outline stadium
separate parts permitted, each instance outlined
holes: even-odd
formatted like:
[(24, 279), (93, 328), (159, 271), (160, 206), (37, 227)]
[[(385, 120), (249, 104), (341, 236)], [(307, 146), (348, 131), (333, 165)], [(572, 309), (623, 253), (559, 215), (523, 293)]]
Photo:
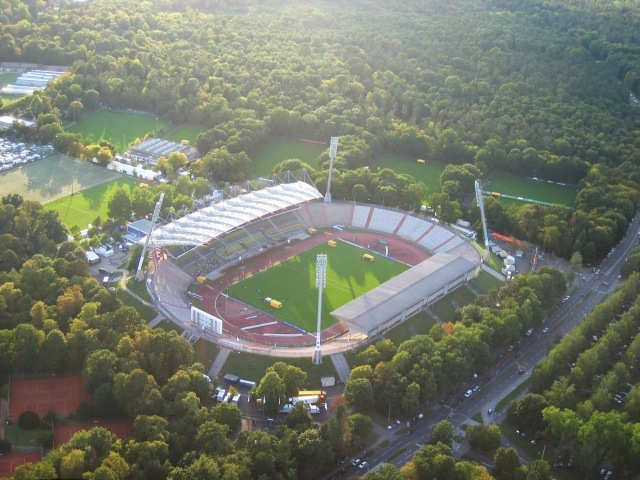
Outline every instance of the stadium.
[[(315, 328), (306, 328), (298, 322), (286, 319), (285, 312), (302, 299), (293, 296), (276, 300), (264, 296), (279, 286), (294, 293), (297, 284), (293, 277), (282, 280), (263, 280), (261, 289), (242, 296), (228, 293), (248, 288), (249, 282), (318, 247), (328, 251), (330, 257), (339, 250), (356, 249), (348, 261), (341, 260), (335, 267), (347, 272), (371, 269), (375, 263), (391, 260), (403, 265), (403, 271), (362, 292), (350, 285), (353, 299), (341, 305), (333, 305), (327, 313), (331, 320), (323, 320), (322, 343), (349, 336), (349, 347), (392, 328), (476, 276), (481, 262), (479, 253), (466, 237), (434, 220), (393, 208), (344, 202), (327, 202), (311, 182), (288, 177), (286, 181), (261, 182), (260, 189), (248, 183), (239, 195), (201, 209), (153, 229), (150, 242), (154, 247), (154, 272), (151, 291), (155, 296), (161, 311), (193, 327), (194, 334), (201, 332), (244, 341), (270, 348), (311, 346), (315, 343)], [(306, 294), (305, 303), (314, 304), (317, 294)], [(331, 293), (331, 282), (325, 291)]]

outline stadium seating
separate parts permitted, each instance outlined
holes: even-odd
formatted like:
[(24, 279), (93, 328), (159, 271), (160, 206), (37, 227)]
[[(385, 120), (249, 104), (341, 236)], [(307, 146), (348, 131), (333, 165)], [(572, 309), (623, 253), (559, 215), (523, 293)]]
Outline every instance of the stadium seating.
[(405, 214), (395, 211), (375, 208), (368, 226), (368, 229), (392, 234), (398, 226)]
[(371, 212), (372, 207), (357, 205), (353, 211), (353, 216), (351, 222), (350, 222), (352, 227), (361, 229), (365, 229), (367, 221)]

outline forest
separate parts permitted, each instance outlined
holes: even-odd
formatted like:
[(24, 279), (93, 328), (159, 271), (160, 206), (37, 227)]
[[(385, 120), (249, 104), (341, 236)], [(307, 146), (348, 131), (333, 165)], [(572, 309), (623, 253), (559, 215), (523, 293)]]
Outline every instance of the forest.
[[(63, 2), (53, 11), (41, 0), (5, 0), (0, 18), (0, 55), (3, 60), (69, 66), (70, 73), (42, 92), (3, 104), (3, 110), (37, 119), (37, 138), (53, 143), (60, 151), (81, 157), (88, 142), (62, 127), (86, 108), (144, 109), (178, 124), (187, 122), (203, 126), (196, 144), (204, 158), (195, 171), (219, 181), (244, 180), (255, 152), (267, 137), (341, 138), (333, 185), (336, 199), (358, 197), (384, 199), (383, 186), (349, 182), (348, 172), (366, 167), (378, 152), (394, 152), (456, 165), (472, 164), (482, 175), (498, 170), (578, 185), (575, 210), (536, 206), (491, 206), (487, 215), (491, 228), (538, 244), (567, 259), (576, 254), (585, 265), (604, 257), (620, 238), (640, 201), (638, 184), (639, 114), (628, 102), (630, 93), (639, 94), (637, 29), (630, 11), (638, 11), (635, 2), (479, 1), (375, 2), (371, 0), (304, 2), (221, 1)], [(467, 188), (452, 178), (443, 193), (429, 200), (437, 211), (464, 214), (477, 219)], [(318, 157), (314, 179), (321, 190), (326, 186), (327, 155)], [(397, 202), (403, 208), (416, 208), (415, 202)]]
[[(424, 185), (386, 169), (371, 173), (367, 167), (380, 151), (446, 162), (439, 193), (428, 200), (445, 222), (464, 214), (477, 221), (478, 213), (468, 198), (471, 180), (496, 170), (578, 185), (575, 208), (538, 206), (506, 207), (490, 197), (485, 201), (490, 228), (521, 237), (578, 263), (592, 264), (606, 255), (623, 235), (640, 201), (640, 111), (629, 105), (629, 94), (640, 94), (637, 1), (544, 0), (306, 1), (127, 0), (47, 3), (42, 0), (1, 0), (0, 58), (5, 61), (67, 66), (70, 72), (45, 90), (2, 105), (2, 111), (37, 121), (35, 132), (15, 126), (8, 134), (54, 144), (59, 151), (90, 160), (96, 155), (106, 162), (116, 151), (115, 145), (95, 145), (64, 128), (76, 114), (101, 108), (146, 110), (177, 124), (192, 123), (203, 127), (196, 144), (204, 158), (191, 168), (201, 177), (230, 182), (244, 180), (256, 149), (269, 137), (326, 139), (341, 136), (332, 192), (336, 198), (383, 201), (409, 209), (417, 208)], [(15, 478), (194, 478), (315, 478), (345, 454), (345, 439), (363, 434), (368, 423), (361, 413), (336, 412), (330, 423), (317, 431), (303, 412), (273, 434), (259, 431), (238, 433), (238, 411), (209, 406), (210, 386), (202, 377), (203, 366), (193, 362), (193, 347), (175, 334), (147, 329), (139, 315), (89, 276), (82, 247), (68, 240), (57, 215), (14, 195), (3, 198), (0, 207), (0, 351), (10, 353), (0, 365), (2, 375), (82, 371), (95, 403), (83, 407), (82, 415), (126, 414), (134, 418), (134, 438), (121, 442), (101, 428), (79, 434), (67, 444), (51, 451), (41, 463), (20, 468)], [(637, 328), (638, 254), (625, 270), (626, 287), (572, 336), (556, 348), (533, 376), (533, 397), (514, 405), (510, 420), (526, 422), (588, 473), (603, 459), (622, 471), (637, 470), (638, 387), (625, 391), (630, 403), (615, 412), (611, 400), (637, 378), (627, 365), (637, 364), (637, 341), (621, 340)], [(526, 326), (540, 322), (564, 293), (566, 278), (552, 268), (517, 277), (509, 286), (459, 311), (457, 322), (440, 326), (397, 347), (381, 342), (361, 351), (344, 395), (357, 408), (397, 405), (397, 414), (406, 413), (472, 374), (472, 367), (489, 367), (495, 349), (521, 337)], [(388, 469), (385, 478), (491, 478), (484, 467), (452, 458), (449, 435), (425, 447), (402, 470)], [(110, 207), (114, 220), (148, 212), (155, 200), (147, 193), (131, 198), (117, 198)], [(175, 196), (167, 205), (186, 205), (204, 192), (203, 182), (183, 180), (167, 190)], [(328, 158), (321, 155), (310, 168), (321, 191), (326, 185)], [(514, 452), (497, 449), (495, 478), (517, 478), (500, 470)], [(595, 346), (589, 341), (616, 317), (618, 321)], [(181, 158), (161, 163), (164, 173), (173, 173)], [(535, 464), (535, 478), (548, 478), (548, 466)], [(605, 424), (608, 436), (592, 443)], [(300, 160), (292, 159), (283, 166), (301, 167)], [(496, 433), (477, 431), (475, 439)]]

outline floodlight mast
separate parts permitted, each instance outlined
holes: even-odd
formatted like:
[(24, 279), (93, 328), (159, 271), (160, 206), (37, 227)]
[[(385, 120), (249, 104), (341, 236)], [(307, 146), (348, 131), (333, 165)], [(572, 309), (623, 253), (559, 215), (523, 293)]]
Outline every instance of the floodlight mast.
[(320, 345), (321, 343), (321, 327), (322, 305), (322, 294), (323, 288), (326, 288), (326, 278), (327, 254), (318, 254), (316, 264), (316, 288), (318, 288), (318, 306), (317, 321), (316, 344), (312, 359), (312, 363), (316, 365), (322, 364), (322, 358)]
[(143, 280), (144, 276), (142, 269), (143, 262), (145, 257), (146, 253), (153, 229), (158, 218), (162, 205), (164, 197), (164, 193), (161, 193), (154, 210), (149, 231), (146, 238), (142, 253), (140, 258), (138, 267), (135, 278), (139, 281)]
[(487, 230), (486, 219), (484, 209), (484, 205), (481, 188), (480, 181), (476, 179), (475, 184), (475, 190), (477, 203), (480, 210), (483, 233), (485, 244), (485, 251), (483, 257), (483, 261), (488, 261), (490, 253), (489, 246), (489, 242)]
[(331, 183), (333, 167), (334, 161), (336, 157), (337, 153), (338, 143), (339, 137), (331, 137), (330, 144), (329, 153), (330, 161), (328, 177), (327, 182), (327, 189), (325, 197), (325, 203), (331, 203)]

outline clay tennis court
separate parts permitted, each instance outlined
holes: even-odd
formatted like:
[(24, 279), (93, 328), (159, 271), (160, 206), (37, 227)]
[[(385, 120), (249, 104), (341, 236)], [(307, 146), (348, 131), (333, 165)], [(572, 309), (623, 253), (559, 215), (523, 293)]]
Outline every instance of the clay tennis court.
[[(377, 233), (345, 231), (339, 232), (320, 232), (304, 240), (293, 240), (288, 244), (270, 249), (246, 261), (241, 265), (236, 265), (224, 271), (224, 276), (199, 289), (197, 293), (203, 296), (203, 309), (223, 319), (223, 329), (233, 335), (259, 343), (285, 345), (292, 347), (315, 344), (315, 334), (306, 332), (273, 316), (266, 312), (258, 310), (230, 297), (220, 295), (228, 286), (271, 266), (302, 253), (329, 240), (343, 240), (383, 254), (386, 249), (377, 241), (382, 240), (388, 243), (389, 255), (398, 261), (410, 265), (415, 265), (429, 258), (430, 254), (418, 246), (393, 236)], [(322, 331), (321, 335), (323, 343), (349, 331), (348, 326), (341, 321)]]
[(16, 421), (21, 414), (28, 410), (35, 412), (42, 418), (48, 411), (53, 410), (60, 416), (65, 416), (71, 413), (75, 413), (79, 404), (83, 401), (91, 402), (92, 397), (85, 392), (84, 383), (82, 375), (56, 376), (37, 378), (12, 378), (10, 384), (9, 411), (9, 420)]
[(89, 430), (96, 427), (101, 427), (105, 428), (121, 439), (129, 438), (133, 436), (133, 421), (130, 419), (111, 419), (107, 420), (99, 420), (82, 422), (64, 423), (56, 423), (54, 426), (54, 447), (57, 447), (69, 441), (76, 432), (83, 430)]
[(35, 452), (15, 453), (0, 455), (0, 477), (4, 478), (13, 476), (17, 467), (26, 463), (37, 463), (42, 459), (42, 455), (40, 451)]

